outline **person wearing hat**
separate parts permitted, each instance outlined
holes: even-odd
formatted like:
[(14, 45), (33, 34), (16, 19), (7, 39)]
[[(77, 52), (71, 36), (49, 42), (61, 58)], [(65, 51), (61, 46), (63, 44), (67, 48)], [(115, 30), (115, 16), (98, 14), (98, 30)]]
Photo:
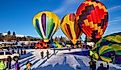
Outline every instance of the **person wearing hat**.
[(27, 70), (31, 70), (31, 65), (32, 65), (29, 60), (26, 65)]
[(1, 59), (0, 61), (0, 70), (5, 70), (5, 65), (3, 61)]

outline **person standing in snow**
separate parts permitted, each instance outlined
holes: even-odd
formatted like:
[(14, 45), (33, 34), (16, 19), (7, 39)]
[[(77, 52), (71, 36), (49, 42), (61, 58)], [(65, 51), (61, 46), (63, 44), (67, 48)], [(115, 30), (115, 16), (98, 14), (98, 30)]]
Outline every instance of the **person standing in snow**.
[(66, 55), (64, 58), (63, 64), (66, 64), (67, 60)]
[(0, 61), (0, 70), (5, 70), (5, 65), (3, 61), (1, 59)]
[(53, 50), (54, 51), (54, 55), (56, 55), (55, 51), (55, 47)]
[(69, 51), (71, 51), (71, 49), (72, 48), (68, 47)]
[(44, 56), (44, 52), (42, 50), (41, 55), (42, 60)]
[(14, 54), (14, 49), (12, 49), (12, 54)]
[(23, 55), (23, 50), (21, 48), (21, 55)]
[(20, 70), (18, 59), (15, 64), (15, 70)]
[(47, 55), (47, 59), (49, 59), (49, 53), (48, 49), (46, 53)]
[(29, 60), (26, 65), (27, 70), (31, 70), (31, 65), (32, 65)]
[(10, 69), (11, 69), (11, 64), (12, 58), (9, 56), (8, 55), (7, 62), (7, 68)]
[(109, 69), (109, 65), (107, 61), (107, 67), (104, 67), (102, 62), (101, 64), (100, 62), (100, 65), (97, 70), (108, 70)]
[(26, 50), (24, 50), (24, 56), (26, 54)]
[(19, 48), (17, 51), (18, 55), (19, 53)]
[(91, 56), (91, 61), (89, 62), (90, 66), (90, 70), (96, 70), (96, 60), (95, 62)]

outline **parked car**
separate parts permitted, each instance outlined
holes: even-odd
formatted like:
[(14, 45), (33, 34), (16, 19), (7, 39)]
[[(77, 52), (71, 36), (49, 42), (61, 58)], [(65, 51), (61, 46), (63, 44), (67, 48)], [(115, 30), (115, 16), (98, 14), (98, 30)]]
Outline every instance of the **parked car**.
[(13, 59), (17, 58), (18, 59), (20, 55), (16, 53), (13, 54), (8, 51), (0, 51), (0, 59), (6, 60), (8, 57), (9, 56)]

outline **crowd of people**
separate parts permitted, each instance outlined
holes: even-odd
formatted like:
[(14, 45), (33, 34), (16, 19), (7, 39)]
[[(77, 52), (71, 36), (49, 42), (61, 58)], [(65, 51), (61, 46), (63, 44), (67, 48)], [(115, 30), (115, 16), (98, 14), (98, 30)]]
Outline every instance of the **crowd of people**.
[[(12, 61), (11, 57), (8, 57), (7, 61), (8, 60), (6, 65), (5, 66), (5, 61), (4, 60), (0, 60), (0, 70), (8, 70), (12, 69), (11, 61)], [(14, 66), (15, 70), (20, 70), (19, 65), (18, 59), (17, 62), (16, 60)]]
[(100, 66), (96, 69), (96, 61), (91, 57), (90, 59), (92, 60), (89, 62), (90, 66), (90, 70), (107, 70), (109, 69), (109, 65), (107, 61), (107, 67), (104, 67), (103, 63), (100, 63)]
[[(44, 52), (42, 50), (40, 53), (42, 60), (44, 57)], [(47, 49), (46, 54), (47, 59), (48, 59), (50, 54), (48, 50)]]
[[(9, 70), (12, 69), (12, 63), (11, 65), (12, 59), (9, 55), (6, 61), (5, 60), (0, 60), (0, 70), (7, 70), (5, 69)], [(19, 64), (18, 59), (14, 59), (15, 62), (14, 67), (15, 70), (20, 70), (20, 62)], [(47, 49), (46, 54), (45, 56), (43, 51), (40, 52), (41, 58), (42, 59), (44, 59), (44, 56), (48, 57), (46, 58), (49, 59), (49, 55), (50, 55), (49, 51)], [(31, 70), (32, 63), (29, 61), (27, 61), (26, 64), (26, 68), (27, 70)], [(6, 62), (6, 65), (5, 63)]]
[(7, 51), (10, 51), (12, 54), (17, 53), (21, 55), (22, 55), (26, 54), (26, 50), (20, 49), (9, 49), (8, 47)]
[[(96, 66), (96, 62), (91, 56), (90, 59), (91, 59), (89, 63), (90, 67), (90, 70), (108, 70), (109, 69), (109, 65), (107, 62), (107, 67), (104, 66), (103, 63), (100, 63), (100, 65), (97, 69)], [(6, 61), (6, 65), (4, 60), (0, 60), (0, 70), (4, 70), (8, 69), (8, 70), (12, 69), (12, 63), (11, 65), (12, 61), (12, 59), (9, 55)], [(42, 51), (40, 52), (41, 58), (42, 59), (44, 59), (46, 57), (48, 59), (49, 59), (49, 55), (50, 55), (49, 51), (47, 49), (46, 54), (45, 56), (44, 51)], [(16, 70), (20, 70), (20, 63), (18, 62), (18, 58), (17, 60), (13, 60), (15, 61), (14, 68)], [(32, 62), (28, 60), (26, 63), (26, 70), (31, 70), (32, 63), (30, 63)], [(26, 54), (26, 50), (24, 50), (20, 49), (22, 50), (17, 50), (17, 53), (21, 55), (22, 55)], [(15, 51), (13, 50), (10, 52), (15, 53)], [(54, 55), (55, 53), (55, 49), (53, 49)], [(70, 51), (71, 51), (71, 48), (67, 49)], [(8, 51), (9, 51), (9, 50), (8, 49)]]
[[(9, 70), (12, 69), (12, 64), (11, 64), (13, 60), (15, 62), (14, 66), (15, 70), (19, 70), (20, 69), (19, 66), (19, 61), (18, 63), (19, 58), (13, 58), (10, 56), (9, 56), (5, 59), (0, 59), (0, 70), (7, 70), (5, 69)], [(20, 55), (25, 55), (26, 54), (26, 50), (19, 49), (17, 50), (7, 48), (9, 49), (6, 50), (12, 54), (15, 54), (16, 53)]]
[[(32, 63), (29, 61), (27, 61), (26, 65), (26, 69), (29, 70), (31, 70)], [(41, 59), (44, 59), (44, 52), (42, 50), (41, 53), (40, 51)], [(50, 55), (49, 51), (47, 49), (46, 54), (47, 59), (49, 59), (49, 55)]]

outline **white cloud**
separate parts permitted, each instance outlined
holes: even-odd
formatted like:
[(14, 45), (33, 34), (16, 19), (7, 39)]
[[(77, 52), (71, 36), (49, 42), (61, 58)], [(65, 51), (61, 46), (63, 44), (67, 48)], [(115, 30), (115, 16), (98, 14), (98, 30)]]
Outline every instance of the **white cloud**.
[(108, 9), (108, 11), (111, 11), (109, 12), (121, 9), (121, 5), (117, 5), (119, 6), (115, 6)]
[(121, 21), (121, 19), (114, 19), (116, 20), (109, 21), (109, 23), (113, 23), (116, 22)]
[[(73, 11), (72, 12), (75, 12), (76, 11), (76, 8), (78, 8), (78, 6), (77, 5), (78, 3), (82, 2), (83, 0), (65, 0), (60, 8), (57, 8), (57, 9), (53, 10), (54, 13), (56, 13), (56, 14), (61, 14), (71, 10), (73, 9)], [(76, 5), (77, 7), (75, 8)], [(73, 9), (74, 7), (75, 9)]]
[[(111, 11), (113, 15), (114, 13), (115, 12), (121, 10), (121, 5), (117, 5), (119, 6), (115, 6), (108, 9), (108, 10), (111, 15)], [(110, 19), (109, 24), (109, 25), (116, 24), (116, 22), (117, 22), (121, 21), (121, 17), (115, 17), (114, 19)], [(112, 14), (111, 16), (110, 14), (110, 18), (113, 18)]]
[[(65, 0), (61, 6), (59, 6), (61, 7), (54, 10), (52, 11), (55, 13), (62, 16), (59, 17), (63, 18), (62, 17), (69, 13), (75, 13), (75, 12), (78, 7), (82, 2), (83, 1), (85, 0)], [(66, 37), (62, 31), (61, 30), (60, 28), (55, 34), (54, 37), (59, 36), (61, 36)]]
[(113, 19), (114, 20), (109, 21), (109, 25), (113, 24), (117, 24), (115, 23), (121, 21), (121, 17), (117, 17)]

